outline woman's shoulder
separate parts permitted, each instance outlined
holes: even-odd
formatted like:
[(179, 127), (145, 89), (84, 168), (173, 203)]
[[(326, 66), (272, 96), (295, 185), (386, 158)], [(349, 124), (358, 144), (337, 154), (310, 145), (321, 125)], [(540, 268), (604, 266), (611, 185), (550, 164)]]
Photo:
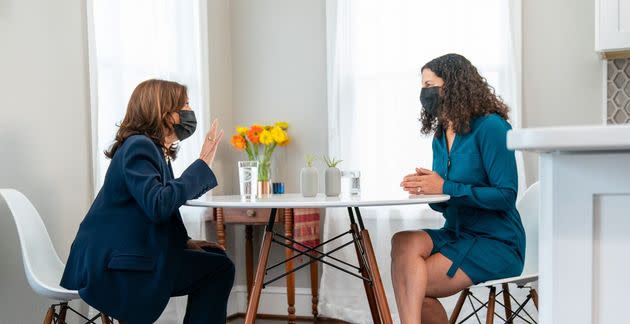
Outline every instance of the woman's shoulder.
[(504, 133), (512, 128), (508, 121), (496, 113), (492, 113), (476, 118), (472, 125), (472, 129), (477, 132), (486, 133), (498, 133), (496, 132)]
[(127, 155), (127, 152), (131, 152), (139, 154), (146, 154), (160, 156), (159, 149), (151, 139), (145, 135), (140, 134), (136, 135), (133, 135), (126, 138), (117, 153), (122, 153), (119, 155), (123, 156)]

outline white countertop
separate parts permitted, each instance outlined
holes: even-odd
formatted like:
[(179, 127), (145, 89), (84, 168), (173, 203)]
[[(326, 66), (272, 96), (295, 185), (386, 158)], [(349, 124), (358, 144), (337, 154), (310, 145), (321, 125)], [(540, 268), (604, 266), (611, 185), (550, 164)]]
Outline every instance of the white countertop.
[(203, 197), (199, 199), (186, 201), (186, 205), (191, 206), (216, 207), (229, 208), (315, 208), (338, 207), (358, 207), (381, 206), (403, 205), (424, 204), (442, 202), (447, 201), (450, 197), (447, 195), (410, 195), (404, 194), (385, 197), (381, 195), (375, 195), (327, 197), (323, 194), (319, 194), (315, 197), (304, 197), (300, 194), (281, 194), (279, 195), (272, 195), (266, 198), (260, 198), (253, 201), (242, 201), (240, 195)]
[(507, 135), (507, 145), (509, 149), (540, 152), (553, 152), (558, 151), (573, 152), (596, 151), (630, 151), (630, 125), (612, 125), (608, 126), (598, 125), (590, 125), (588, 126), (573, 126), (538, 128), (526, 128), (509, 131)]

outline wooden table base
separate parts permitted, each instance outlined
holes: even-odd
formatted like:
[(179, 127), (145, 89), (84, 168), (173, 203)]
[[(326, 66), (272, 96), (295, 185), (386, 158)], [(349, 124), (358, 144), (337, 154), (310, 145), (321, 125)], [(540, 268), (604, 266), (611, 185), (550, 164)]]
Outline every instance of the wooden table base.
[[(313, 293), (313, 314), (317, 315), (316, 303), (317, 297), (317, 283), (317, 275), (313, 276), (313, 269), (317, 270), (317, 262), (323, 262), (354, 276), (363, 279), (367, 298), (373, 318), (375, 323), (392, 324), (392, 319), (373, 248), (368, 231), (365, 227), (358, 207), (353, 207), (359, 224), (355, 222), (352, 208), (348, 208), (351, 221), (351, 228), (346, 234), (352, 235), (356, 253), (359, 263), (360, 276), (340, 268), (324, 260), (325, 256), (335, 259), (328, 254), (315, 250), (328, 242), (324, 242), (315, 248), (310, 248), (306, 251), (298, 254), (308, 256), (312, 260), (307, 264), (302, 265), (294, 270), (292, 265), (294, 240), (287, 235), (279, 235), (273, 232), (273, 227), (277, 210), (273, 209), (266, 227), (257, 268), (245, 319), (245, 324), (253, 324), (255, 321), (265, 276), (270, 249), (273, 242), (285, 246), (287, 250), (285, 264), (287, 273), (271, 280), (271, 282), (287, 275), (287, 291), (289, 303), (289, 322), (294, 324), (295, 320), (294, 300), (295, 296), (292, 290), (294, 283), (293, 272), (307, 265), (311, 265), (311, 278)], [(284, 242), (274, 239), (275, 236), (284, 237)], [(288, 225), (285, 216), (285, 227), (292, 224), (292, 219)]]
[[(223, 208), (216, 208), (214, 216), (216, 223), (217, 241), (220, 245), (225, 246), (225, 223), (240, 224), (245, 224), (245, 252), (247, 292), (247, 299), (250, 300), (254, 281), (253, 258), (253, 227), (260, 224), (260, 220), (251, 218), (256, 213), (249, 214), (251, 210), (247, 211), (249, 215), (236, 219), (232, 219), (234, 212), (226, 213)], [(293, 272), (286, 277), (288, 313), (289, 323), (295, 323), (297, 318), (295, 311), (295, 278)], [(317, 264), (311, 264), (310, 268), (313, 318), (317, 320), (318, 312), (318, 269)], [(284, 216), (279, 220), (283, 220), (284, 230), (284, 234), (288, 239), (293, 239), (293, 209), (288, 208), (283, 210), (281, 208), (282, 213), (278, 214), (276, 209), (276, 216)], [(285, 270), (290, 273), (293, 269), (294, 265), (291, 261), (286, 263)], [(292, 257), (293, 251), (287, 247), (286, 252), (287, 259)], [(293, 247), (293, 243), (289, 240), (285, 240), (285, 244)], [(258, 215), (265, 215), (263, 213)]]

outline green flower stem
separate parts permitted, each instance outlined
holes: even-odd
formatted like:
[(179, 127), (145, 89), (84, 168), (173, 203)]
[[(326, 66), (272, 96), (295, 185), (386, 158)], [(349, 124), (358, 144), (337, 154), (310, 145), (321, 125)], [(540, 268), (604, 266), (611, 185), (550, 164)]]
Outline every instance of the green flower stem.
[(246, 140), (245, 143), (246, 143), (246, 147), (245, 149), (248, 156), (248, 158), (250, 161), (254, 160), (254, 155), (252, 153), (250, 142)]

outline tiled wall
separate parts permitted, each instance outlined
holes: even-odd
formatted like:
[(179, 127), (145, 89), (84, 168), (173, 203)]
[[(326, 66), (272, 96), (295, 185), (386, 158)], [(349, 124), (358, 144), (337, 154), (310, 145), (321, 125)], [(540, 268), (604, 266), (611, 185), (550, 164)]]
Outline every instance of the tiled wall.
[(630, 123), (630, 58), (624, 59), (608, 60), (607, 77), (607, 124), (619, 124)]

